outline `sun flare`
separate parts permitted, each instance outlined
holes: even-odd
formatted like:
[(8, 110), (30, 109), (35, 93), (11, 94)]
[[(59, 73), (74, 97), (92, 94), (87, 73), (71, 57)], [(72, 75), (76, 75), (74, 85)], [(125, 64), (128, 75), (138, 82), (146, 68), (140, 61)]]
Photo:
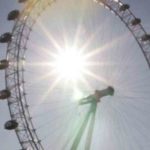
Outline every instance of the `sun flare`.
[(59, 76), (63, 79), (71, 80), (75, 81), (79, 79), (83, 76), (84, 71), (86, 67), (86, 60), (84, 56), (79, 50), (72, 48), (67, 48), (69, 49), (65, 49), (60, 52), (59, 53), (56, 57), (53, 63), (53, 68), (54, 66), (55, 70)]

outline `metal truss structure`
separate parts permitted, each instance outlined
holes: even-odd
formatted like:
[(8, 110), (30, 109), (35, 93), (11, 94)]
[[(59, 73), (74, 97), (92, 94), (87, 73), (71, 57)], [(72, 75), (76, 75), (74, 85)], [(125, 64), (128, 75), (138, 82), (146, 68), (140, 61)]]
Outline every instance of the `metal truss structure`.
[[(11, 92), (11, 96), (8, 97), (8, 103), (10, 114), (12, 120), (16, 120), (18, 122), (18, 126), (15, 130), (19, 141), (23, 150), (44, 150), (43, 146), (42, 146), (41, 142), (36, 133), (36, 129), (32, 122), (32, 118), (30, 115), (26, 98), (24, 72), (25, 53), (27, 49), (27, 45), (32, 28), (36, 21), (40, 15), (48, 6), (52, 4), (56, 0), (26, 0), (25, 3), (24, 9), (21, 11), (19, 17), (15, 21), (15, 23), (11, 33), (12, 37), (11, 41), (8, 42), (7, 51), (6, 57), (9, 62), (9, 66), (5, 70), (5, 75), (6, 89)], [(122, 21), (132, 34), (139, 46), (144, 56), (149, 68), (150, 68), (150, 36), (146, 32), (141, 24), (140, 20), (132, 13), (127, 4), (123, 4), (120, 0), (93, 0), (98, 4), (102, 5), (109, 10), (119, 17), (121, 21)]]

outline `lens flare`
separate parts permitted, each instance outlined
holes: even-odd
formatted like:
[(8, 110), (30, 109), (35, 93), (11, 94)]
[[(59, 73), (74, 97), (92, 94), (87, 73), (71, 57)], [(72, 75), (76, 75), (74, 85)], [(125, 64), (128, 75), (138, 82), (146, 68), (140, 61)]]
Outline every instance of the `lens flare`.
[(80, 50), (77, 50), (73, 48), (70, 48), (66, 49), (60, 52), (59, 53), (56, 57), (54, 63), (53, 61), (53, 66), (58, 74), (59, 75), (64, 79), (71, 80), (77, 80), (81, 78), (85, 69), (86, 65), (86, 60), (84, 56), (80, 52)]

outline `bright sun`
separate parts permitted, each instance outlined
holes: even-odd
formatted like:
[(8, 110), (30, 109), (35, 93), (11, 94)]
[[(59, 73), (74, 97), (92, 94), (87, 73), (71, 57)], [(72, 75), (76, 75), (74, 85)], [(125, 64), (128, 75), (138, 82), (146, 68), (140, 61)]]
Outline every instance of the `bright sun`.
[(79, 79), (83, 77), (82, 76), (86, 66), (86, 60), (82, 53), (78, 50), (73, 48), (69, 48), (64, 50), (63, 50), (60, 52), (59, 53), (56, 57), (53, 63), (53, 67), (54, 67), (57, 73), (61, 78), (69, 80), (74, 80), (74, 81)]

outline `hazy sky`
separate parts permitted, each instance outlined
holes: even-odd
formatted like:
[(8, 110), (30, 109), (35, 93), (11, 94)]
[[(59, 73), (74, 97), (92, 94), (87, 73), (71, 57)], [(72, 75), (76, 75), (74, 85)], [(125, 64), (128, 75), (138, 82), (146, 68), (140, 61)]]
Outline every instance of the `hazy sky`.
[[(119, 19), (106, 10), (95, 4), (91, 4), (90, 0), (82, 0), (82, 4), (79, 0), (58, 0), (51, 9), (49, 9), (41, 16), (32, 33), (27, 54), (27, 59), (29, 64), (26, 69), (26, 75), (28, 99), (31, 106), (33, 119), (39, 135), (42, 140), (45, 137), (43, 144), (47, 150), (51, 149), (58, 150), (63, 147), (68, 137), (72, 136), (72, 131), (75, 126), (86, 110), (79, 108), (71, 101), (67, 101), (72, 98), (72, 88), (67, 85), (64, 90), (64, 83), (60, 82), (52, 92), (45, 99), (47, 106), (43, 104), (39, 105), (40, 101), (55, 79), (53, 76), (42, 81), (32, 84), (40, 76), (42, 76), (52, 69), (45, 67), (34, 67), (29, 65), (33, 62), (48, 62), (52, 57), (43, 52), (50, 50), (54, 51), (55, 48), (52, 41), (47, 35), (48, 33), (55, 38), (59, 45), (63, 45), (65, 39), (70, 46), (74, 41), (74, 36), (79, 25), (82, 32), (79, 35), (79, 45), (81, 46), (87, 42), (89, 37), (91, 37), (95, 32), (92, 42), (87, 46), (86, 53), (90, 53), (93, 50), (102, 48), (106, 51), (100, 52), (89, 59), (98, 63), (108, 63), (109, 65), (89, 67), (91, 71), (107, 80), (107, 84), (102, 82), (98, 83), (97, 80), (89, 76), (86, 76), (86, 80), (88, 81), (91, 88), (87, 88), (87, 85), (83, 85), (83, 83), (79, 83), (80, 92), (85, 96), (97, 89), (105, 88), (108, 83), (115, 87), (116, 92), (114, 97), (107, 97), (98, 107), (95, 127), (91, 150), (97, 150), (101, 149), (106, 150), (150, 150), (150, 132), (149, 128), (150, 124), (150, 103), (149, 99), (150, 95), (150, 82), (149, 78), (150, 74), (139, 48), (137, 44)], [(0, 106), (0, 149), (5, 150), (17, 150), (21, 148), (13, 131), (6, 131), (3, 126), (6, 121), (10, 119), (6, 101), (1, 101)], [(129, 4), (135, 16), (141, 18), (144, 28), (150, 33), (150, 21), (149, 17), (150, 11), (149, 7), (150, 5), (150, 0), (123, 0), (123, 2)], [(14, 22), (8, 22), (6, 19), (8, 12), (21, 6), (16, 1), (0, 0), (0, 33), (11, 31)], [(5, 58), (6, 44), (0, 44), (0, 59)], [(0, 77), (0, 89), (5, 89), (4, 78), (4, 72), (1, 70)], [(84, 149), (84, 144), (85, 134), (79, 148), (80, 150)], [(60, 102), (60, 101), (65, 103), (49, 103), (49, 99)], [(70, 143), (65, 148), (69, 150)], [(33, 82), (28, 79), (32, 76)], [(66, 130), (66, 124), (68, 124), (68, 130)]]

